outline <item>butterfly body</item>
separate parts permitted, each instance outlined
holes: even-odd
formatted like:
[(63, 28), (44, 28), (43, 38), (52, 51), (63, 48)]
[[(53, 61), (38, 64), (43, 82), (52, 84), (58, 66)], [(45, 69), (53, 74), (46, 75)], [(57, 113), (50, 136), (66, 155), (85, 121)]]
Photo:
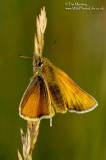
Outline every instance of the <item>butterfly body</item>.
[(37, 57), (33, 57), (33, 71), (34, 75), (24, 94), (20, 103), (19, 112), (21, 117), (22, 117), (27, 120), (29, 120), (36, 121), (37, 119), (50, 118), (54, 116), (55, 112), (64, 113), (68, 111), (73, 112), (80, 113), (84, 113), (93, 109), (97, 106), (97, 103), (95, 99), (84, 91), (64, 72), (58, 68), (53, 65), (47, 58), (40, 56), (35, 56)]

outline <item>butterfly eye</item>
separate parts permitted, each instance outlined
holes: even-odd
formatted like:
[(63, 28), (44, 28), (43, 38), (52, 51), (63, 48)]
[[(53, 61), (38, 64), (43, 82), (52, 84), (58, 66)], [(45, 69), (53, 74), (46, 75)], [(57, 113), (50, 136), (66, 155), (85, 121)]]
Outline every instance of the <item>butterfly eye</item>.
[(40, 59), (37, 61), (37, 66), (40, 67), (42, 67), (43, 63)]
[(42, 67), (43, 63), (41, 60), (39, 63), (39, 67)]

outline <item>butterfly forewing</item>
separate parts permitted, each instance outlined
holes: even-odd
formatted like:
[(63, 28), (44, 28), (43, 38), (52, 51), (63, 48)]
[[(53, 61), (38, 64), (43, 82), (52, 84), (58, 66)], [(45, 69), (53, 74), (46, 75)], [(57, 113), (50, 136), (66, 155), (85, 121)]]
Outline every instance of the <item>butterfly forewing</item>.
[(93, 109), (97, 106), (97, 103), (95, 99), (90, 95), (80, 88), (66, 73), (61, 70), (57, 68), (56, 71), (56, 76), (57, 74), (56, 78), (57, 82), (58, 83), (62, 94), (64, 98), (64, 100), (68, 110), (72, 112), (76, 112), (81, 113), (89, 111)]
[(50, 108), (50, 98), (49, 98), (47, 89), (44, 81), (42, 77), (40, 76), (36, 76), (38, 77), (34, 77), (27, 88), (24, 94), (20, 104), (20, 115), (25, 119), (36, 120), (38, 118), (42, 119), (43, 118), (51, 118), (49, 117), (53, 115), (52, 114)]

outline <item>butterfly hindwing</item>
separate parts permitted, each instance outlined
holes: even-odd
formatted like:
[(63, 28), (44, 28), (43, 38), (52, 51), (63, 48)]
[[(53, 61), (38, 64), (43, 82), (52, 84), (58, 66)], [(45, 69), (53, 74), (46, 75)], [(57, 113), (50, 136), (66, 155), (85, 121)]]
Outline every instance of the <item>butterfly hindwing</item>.
[(55, 69), (54, 67), (50, 62), (46, 61), (47, 62), (47, 66), (45, 67), (44, 65), (43, 71), (42, 69), (43, 74), (47, 87), (49, 91), (51, 102), (51, 104), (57, 113), (58, 112), (65, 113), (67, 110), (65, 103), (64, 98), (62, 94), (61, 89), (57, 81), (57, 77), (56, 79), (57, 74), (55, 73)]

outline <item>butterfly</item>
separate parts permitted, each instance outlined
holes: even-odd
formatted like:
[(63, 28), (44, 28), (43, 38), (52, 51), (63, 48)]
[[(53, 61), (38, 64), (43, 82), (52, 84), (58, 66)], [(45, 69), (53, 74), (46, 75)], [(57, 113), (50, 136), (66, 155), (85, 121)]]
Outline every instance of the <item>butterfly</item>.
[(21, 117), (27, 120), (34, 121), (45, 118), (51, 118), (55, 115), (56, 111), (58, 113), (66, 113), (67, 111), (72, 112), (79, 113), (83, 113), (88, 112), (94, 109), (98, 104), (96, 100), (77, 85), (65, 72), (55, 66), (46, 58), (42, 56), (38, 55), (37, 55), (33, 57), (33, 77), (30, 82), (25, 92), (24, 93), (19, 106), (19, 113)]

